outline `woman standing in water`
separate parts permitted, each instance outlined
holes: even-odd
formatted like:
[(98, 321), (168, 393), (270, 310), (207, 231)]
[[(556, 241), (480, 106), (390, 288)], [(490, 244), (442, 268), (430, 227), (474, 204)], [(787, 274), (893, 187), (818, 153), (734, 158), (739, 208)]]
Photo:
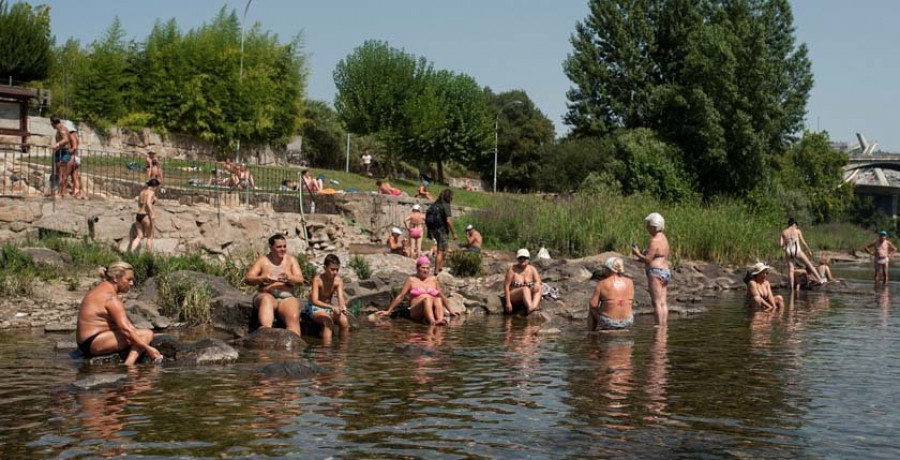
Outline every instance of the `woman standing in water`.
[(156, 200), (156, 191), (160, 184), (159, 179), (153, 178), (147, 182), (145, 187), (141, 192), (139, 196), (139, 208), (136, 217), (136, 221), (137, 233), (130, 246), (130, 251), (135, 251), (139, 246), (143, 238), (146, 237), (146, 246), (148, 251), (152, 250), (154, 211), (154, 207)]
[(786, 229), (782, 233), (780, 237), (780, 246), (783, 248), (788, 265), (789, 281), (793, 290), (794, 286), (794, 273), (795, 265), (798, 261), (805, 266), (809, 279), (823, 285), (823, 280), (819, 273), (801, 248), (805, 247), (808, 252), (812, 255), (812, 251), (805, 240), (794, 218), (789, 218)]
[(647, 250), (641, 251), (636, 243), (632, 243), (632, 253), (647, 266), (646, 271), (651, 299), (655, 313), (657, 326), (666, 326), (668, 313), (667, 300), (667, 286), (672, 277), (668, 264), (669, 244), (664, 232), (665, 220), (660, 214), (655, 212), (650, 214), (645, 218), (646, 228), (651, 237)]

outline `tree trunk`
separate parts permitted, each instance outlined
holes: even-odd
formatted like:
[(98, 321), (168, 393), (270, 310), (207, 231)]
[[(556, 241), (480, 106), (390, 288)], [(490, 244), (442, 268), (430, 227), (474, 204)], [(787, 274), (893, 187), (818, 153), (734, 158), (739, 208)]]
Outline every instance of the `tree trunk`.
[(445, 183), (444, 178), (443, 168), (443, 164), (441, 160), (437, 160), (437, 173), (436, 182), (441, 184)]

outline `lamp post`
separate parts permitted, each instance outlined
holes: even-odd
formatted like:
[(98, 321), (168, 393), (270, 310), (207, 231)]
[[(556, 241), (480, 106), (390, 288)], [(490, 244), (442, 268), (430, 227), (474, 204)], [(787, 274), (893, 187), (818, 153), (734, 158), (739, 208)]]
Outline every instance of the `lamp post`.
[(493, 192), (496, 193), (497, 191), (497, 181), (498, 159), (499, 125), (499, 118), (502, 112), (506, 107), (517, 104), (523, 104), (522, 100), (514, 100), (505, 104), (497, 111), (497, 115), (495, 119), (495, 150), (493, 184)]
[[(242, 88), (243, 62), (244, 54), (244, 24), (248, 10), (253, 0), (248, 0), (244, 9), (241, 22), (241, 34), (240, 55), (239, 78), (239, 101), (241, 96)], [(240, 163), (240, 128), (241, 116), (239, 115), (237, 135), (238, 136), (237, 141), (236, 162)]]

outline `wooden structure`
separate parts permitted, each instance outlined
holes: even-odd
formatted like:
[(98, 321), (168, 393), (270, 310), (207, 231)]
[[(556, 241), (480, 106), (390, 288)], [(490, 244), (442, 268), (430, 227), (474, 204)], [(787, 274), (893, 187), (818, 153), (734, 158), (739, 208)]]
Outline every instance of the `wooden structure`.
[(38, 96), (38, 91), (35, 89), (0, 85), (0, 108), (4, 109), (3, 112), (12, 113), (16, 113), (19, 123), (18, 129), (0, 126), (0, 135), (14, 136), (21, 137), (21, 145), (26, 146), (29, 134), (28, 129), (28, 109), (30, 100)]

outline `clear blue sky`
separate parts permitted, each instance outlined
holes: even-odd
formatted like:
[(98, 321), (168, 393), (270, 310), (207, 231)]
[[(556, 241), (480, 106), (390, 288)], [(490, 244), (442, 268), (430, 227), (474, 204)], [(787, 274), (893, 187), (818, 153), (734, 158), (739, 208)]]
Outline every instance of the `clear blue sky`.
[[(332, 72), (337, 62), (367, 39), (379, 39), (434, 62), (436, 67), (467, 73), (496, 91), (524, 89), (556, 126), (558, 136), (568, 131), (561, 119), (566, 110), (565, 93), (570, 84), (560, 65), (571, 49), (568, 40), (576, 22), (587, 15), (587, 0), (317, 0), (253, 0), (246, 22), (257, 22), (286, 40), (302, 30), (310, 60), (309, 97), (333, 102), (334, 92)], [(798, 0), (792, 2), (798, 41), (808, 44), (816, 80), (808, 108), (807, 127), (828, 130), (833, 140), (854, 140), (854, 132), (861, 131), (888, 151), (900, 152), (900, 112), (900, 85), (894, 83), (900, 73), (900, 61), (891, 44), (900, 42), (900, 0)], [(145, 38), (156, 19), (174, 19), (186, 30), (212, 18), (224, 4), (241, 12), (246, 2), (230, 0), (57, 0), (44, 2), (51, 5), (52, 28), (59, 44), (72, 36), (86, 44), (98, 37), (118, 14), (129, 37)]]

